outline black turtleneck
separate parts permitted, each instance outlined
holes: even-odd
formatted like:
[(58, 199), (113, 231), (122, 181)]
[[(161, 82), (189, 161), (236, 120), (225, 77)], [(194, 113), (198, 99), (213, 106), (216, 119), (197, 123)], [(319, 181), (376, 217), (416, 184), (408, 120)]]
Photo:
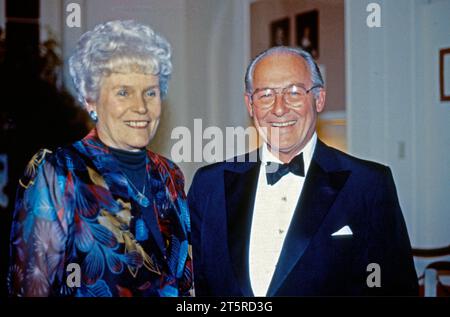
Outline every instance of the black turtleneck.
[(145, 167), (146, 165), (146, 150), (144, 149), (134, 152), (118, 149), (113, 148), (109, 147), (113, 156), (117, 159), (120, 168), (137, 189), (142, 192), (145, 183), (146, 175)]

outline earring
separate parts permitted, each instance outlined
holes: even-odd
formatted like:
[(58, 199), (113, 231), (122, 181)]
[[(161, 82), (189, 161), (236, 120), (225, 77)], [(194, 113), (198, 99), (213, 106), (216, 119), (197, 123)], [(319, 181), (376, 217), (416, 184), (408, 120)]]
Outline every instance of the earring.
[(92, 111), (90, 112), (89, 113), (89, 114), (91, 118), (94, 122), (97, 122), (98, 121), (98, 117), (96, 111)]

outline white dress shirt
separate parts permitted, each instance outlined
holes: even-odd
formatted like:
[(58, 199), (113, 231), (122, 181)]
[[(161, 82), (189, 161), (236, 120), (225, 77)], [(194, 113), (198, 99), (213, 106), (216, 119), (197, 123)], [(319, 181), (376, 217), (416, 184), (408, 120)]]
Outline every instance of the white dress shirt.
[[(266, 296), (284, 241), (287, 232), (304, 184), (305, 177), (298, 176), (292, 173), (285, 174), (275, 185), (268, 185), (266, 177), (266, 165), (269, 161), (283, 164), (280, 160), (273, 155), (268, 149), (267, 144), (263, 144), (261, 152), (261, 166), (259, 175), (252, 221), (249, 254), (249, 269), (251, 285), (255, 296)], [(304, 148), (299, 154), (303, 152), (305, 175), (308, 170), (317, 141), (317, 136), (315, 132), (313, 136), (309, 141)]]

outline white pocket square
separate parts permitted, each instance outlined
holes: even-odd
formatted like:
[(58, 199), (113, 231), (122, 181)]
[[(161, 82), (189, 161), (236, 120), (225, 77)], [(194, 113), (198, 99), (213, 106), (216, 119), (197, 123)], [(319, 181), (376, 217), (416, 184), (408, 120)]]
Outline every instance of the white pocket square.
[(337, 231), (332, 234), (331, 236), (349, 236), (353, 235), (353, 233), (348, 225), (346, 225)]

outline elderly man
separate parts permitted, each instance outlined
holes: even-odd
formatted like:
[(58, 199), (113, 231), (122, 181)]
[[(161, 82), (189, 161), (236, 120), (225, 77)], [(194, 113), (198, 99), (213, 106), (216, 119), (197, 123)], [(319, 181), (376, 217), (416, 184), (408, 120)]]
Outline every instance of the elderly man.
[(317, 138), (316, 129), (318, 114), (324, 109), (326, 92), (320, 72), (312, 57), (303, 50), (287, 47), (274, 47), (263, 52), (252, 61), (247, 70), (245, 81), (246, 86), (245, 103), (259, 133), (265, 142), (256, 155), (247, 154), (244, 161), (240, 159), (215, 164), (198, 169), (187, 197), (191, 209), (196, 295), (219, 296), (292, 296), (315, 295), (414, 295), (418, 294), (416, 273), (414, 268), (409, 240), (390, 169), (383, 165), (358, 159), (327, 146)]

